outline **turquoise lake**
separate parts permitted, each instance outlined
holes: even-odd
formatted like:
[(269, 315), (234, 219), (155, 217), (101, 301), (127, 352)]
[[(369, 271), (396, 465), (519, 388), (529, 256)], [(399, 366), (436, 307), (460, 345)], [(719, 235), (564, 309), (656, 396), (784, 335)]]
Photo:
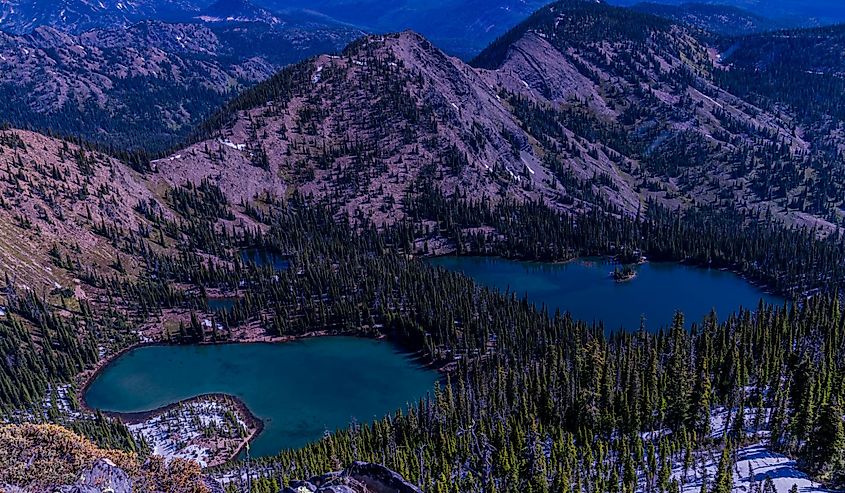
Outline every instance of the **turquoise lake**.
[(683, 312), (688, 326), (694, 321), (698, 322), (714, 308), (719, 317), (725, 317), (739, 308), (756, 308), (761, 298), (769, 303), (782, 304), (784, 299), (765, 292), (732, 272), (715, 269), (709, 269), (667, 262), (649, 262), (636, 267), (637, 277), (625, 282), (615, 282), (609, 275), (617, 265), (603, 258), (584, 258), (565, 263), (524, 262), (491, 257), (466, 257), (448, 256), (429, 259), (430, 264), (465, 274), (485, 286), (511, 291), (521, 297), (526, 294), (529, 301), (539, 306), (545, 304), (551, 313), (556, 309), (570, 312), (575, 319), (591, 322), (603, 321), (608, 330), (623, 328), (636, 331), (643, 315), (647, 329), (654, 330), (670, 325), (676, 310)]
[(265, 428), (250, 446), (253, 456), (273, 455), (284, 449), (300, 447), (320, 439), (325, 432), (348, 426), (354, 419), (361, 423), (371, 422), (417, 401), (433, 390), (439, 378), (439, 373), (422, 366), (388, 342), (353, 337), (325, 337), (280, 344), (239, 344), (188, 346), (149, 346), (132, 350), (108, 365), (89, 386), (83, 398), (90, 407), (114, 412), (137, 412), (150, 410), (206, 393), (223, 393), (238, 396), (256, 416), (264, 421)]

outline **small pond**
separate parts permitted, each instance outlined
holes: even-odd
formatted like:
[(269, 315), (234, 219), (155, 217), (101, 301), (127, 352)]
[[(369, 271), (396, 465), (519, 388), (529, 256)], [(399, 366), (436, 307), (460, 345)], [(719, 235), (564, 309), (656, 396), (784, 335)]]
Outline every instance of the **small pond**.
[(290, 265), (290, 261), (284, 256), (271, 250), (260, 248), (250, 248), (240, 251), (240, 257), (243, 262), (250, 262), (255, 264), (260, 267), (269, 266), (276, 270), (282, 271), (288, 269)]

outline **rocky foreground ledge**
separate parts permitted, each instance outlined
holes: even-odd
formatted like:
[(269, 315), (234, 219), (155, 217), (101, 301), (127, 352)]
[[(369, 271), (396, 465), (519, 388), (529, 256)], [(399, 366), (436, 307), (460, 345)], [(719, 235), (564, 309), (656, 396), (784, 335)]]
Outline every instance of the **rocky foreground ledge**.
[[(395, 472), (378, 464), (363, 462), (356, 462), (346, 469), (317, 476), (305, 481), (292, 481), (289, 486), (282, 489), (280, 493), (422, 493), (422, 491)], [(126, 471), (109, 459), (102, 458), (95, 461), (93, 465), (82, 472), (74, 483), (41, 490), (36, 490), (9, 485), (0, 485), (0, 492), (9, 493), (29, 493), (33, 491), (49, 491), (59, 493), (132, 493), (139, 490)], [(215, 493), (221, 493), (225, 490), (215, 481), (207, 479), (204, 485), (206, 490)], [(199, 488), (185, 490), (200, 491), (204, 488), (196, 484)]]
[(363, 462), (355, 462), (352, 466), (342, 471), (330, 473), (312, 478), (307, 481), (292, 481), (290, 485), (282, 490), (282, 493), (423, 493), (420, 489), (405, 480), (402, 476), (391, 470), (378, 464)]

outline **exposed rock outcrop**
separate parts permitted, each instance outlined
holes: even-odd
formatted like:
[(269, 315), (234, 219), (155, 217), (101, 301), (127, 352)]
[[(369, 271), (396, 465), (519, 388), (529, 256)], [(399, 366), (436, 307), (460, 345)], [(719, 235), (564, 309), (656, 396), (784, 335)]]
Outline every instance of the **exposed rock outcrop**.
[(132, 483), (126, 472), (107, 459), (99, 459), (94, 464), (90, 470), (83, 472), (76, 484), (58, 487), (57, 491), (61, 493), (99, 493), (107, 491), (114, 493), (132, 493)]
[(356, 462), (343, 471), (330, 473), (312, 478), (307, 481), (293, 481), (282, 493), (423, 493), (420, 489), (395, 472), (379, 464), (364, 462)]
[(87, 439), (58, 425), (0, 425), (0, 492), (55, 493), (128, 493), (132, 492), (201, 493), (213, 491), (207, 485), (197, 462), (177, 458), (167, 462), (162, 457), (153, 455), (143, 462), (135, 453), (99, 448)]

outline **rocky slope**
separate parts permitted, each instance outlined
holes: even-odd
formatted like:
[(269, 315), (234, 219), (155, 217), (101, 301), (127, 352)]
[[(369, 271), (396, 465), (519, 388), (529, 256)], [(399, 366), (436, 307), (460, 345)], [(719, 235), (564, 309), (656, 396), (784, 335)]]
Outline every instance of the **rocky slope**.
[(317, 476), (306, 481), (292, 481), (289, 486), (283, 489), (281, 493), (423, 493), (420, 489), (407, 481), (394, 471), (378, 464), (363, 462), (356, 462), (344, 470)]
[[(139, 201), (150, 200), (154, 196), (141, 177), (124, 163), (96, 152), (87, 151), (75, 145), (31, 132), (19, 131), (1, 131), (0, 137), (0, 269), (17, 288), (34, 291), (39, 294), (60, 290), (71, 290), (79, 298), (86, 298), (85, 290), (78, 279), (70, 275), (64, 267), (78, 262), (102, 273), (117, 273), (119, 245), (111, 236), (118, 235), (128, 242), (147, 230), (149, 223), (132, 209)], [(122, 269), (132, 269), (128, 262)]]
[(547, 6), (486, 49), (469, 65), (444, 54), (421, 36), (410, 32), (386, 36), (371, 36), (349, 46), (342, 56), (322, 56), (290, 68), (246, 93), (205, 124), (195, 144), (157, 163), (158, 181), (173, 184), (209, 178), (218, 183), (234, 204), (268, 192), (281, 197), (295, 189), (331, 202), (353, 216), (360, 213), (384, 223), (402, 219), (404, 201), (422, 183), (433, 180), (448, 194), (458, 193), (473, 198), (543, 200), (561, 211), (580, 212), (597, 208), (635, 213), (647, 197), (672, 205), (727, 203), (746, 210), (770, 210), (790, 222), (830, 227), (842, 217), (836, 185), (825, 190), (816, 186), (822, 171), (833, 167), (792, 111), (758, 104), (727, 89), (718, 52), (698, 36), (699, 32), (653, 16), (594, 2), (566, 1)]
[[(459, 190), (473, 197), (532, 199), (541, 197), (565, 210), (583, 210), (593, 206), (572, 197), (576, 191), (562, 185), (546, 161), (544, 147), (523, 129), (495, 87), (487, 83), (482, 74), (457, 59), (448, 57), (421, 36), (408, 32), (395, 35), (369, 37), (348, 47), (342, 56), (322, 56), (288, 69), (238, 99), (207, 125), (203, 140), (156, 164), (159, 177), (171, 184), (208, 177), (218, 183), (234, 204), (268, 191), (280, 197), (294, 189), (335, 203), (352, 216), (360, 212), (380, 222), (402, 219), (403, 200), (418, 182), (432, 178), (449, 193)], [(625, 179), (607, 160), (595, 159), (576, 163), (572, 172), (583, 181), (605, 173), (621, 192), (606, 195), (597, 187), (596, 193), (611, 198), (628, 211), (636, 211), (638, 201), (627, 187)]]
[(100, 449), (88, 440), (59, 426), (24, 424), (20, 425), (0, 425), (0, 491), (11, 493), (35, 493), (46, 492), (83, 493), (104, 491), (121, 492), (139, 491), (160, 492), (188, 492), (199, 493), (209, 491), (198, 465), (191, 461), (175, 459), (165, 464), (160, 457), (154, 457), (142, 463), (135, 453)]
[[(488, 70), (488, 80), (545, 108), (541, 121), (568, 124), (589, 146), (609, 149), (633, 163), (633, 173), (637, 175), (641, 192), (670, 203), (727, 201), (743, 207), (770, 208), (783, 217), (803, 224), (818, 223), (811, 215), (834, 223), (842, 219), (841, 201), (823, 190), (823, 196), (805, 200), (806, 195), (817, 189), (813, 176), (828, 164), (819, 165), (814, 160), (831, 162), (829, 154), (811, 141), (809, 129), (798, 124), (798, 108), (775, 107), (764, 101), (745, 97), (747, 86), (725, 83), (732, 73), (723, 69), (719, 55), (695, 32), (666, 20), (597, 3), (559, 2), (543, 9), (480, 54), (473, 64)], [(560, 132), (549, 126), (551, 135)]]

